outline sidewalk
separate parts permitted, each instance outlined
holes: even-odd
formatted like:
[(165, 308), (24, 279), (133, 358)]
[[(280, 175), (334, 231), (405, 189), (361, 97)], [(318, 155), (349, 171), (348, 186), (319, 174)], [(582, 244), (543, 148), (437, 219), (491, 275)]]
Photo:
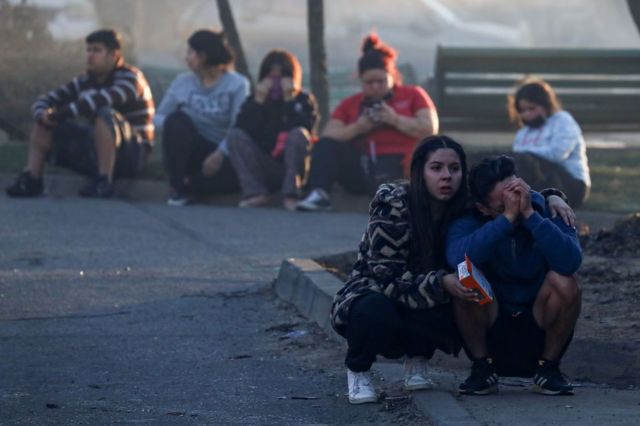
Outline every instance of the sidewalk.
[[(137, 202), (165, 203), (169, 193), (169, 188), (165, 181), (133, 179), (123, 179), (116, 182), (116, 198)], [(46, 192), (51, 197), (55, 198), (75, 196), (84, 183), (84, 178), (70, 174), (47, 174), (44, 178)], [(355, 196), (342, 191), (336, 191), (332, 195), (332, 199), (336, 212), (360, 213), (367, 214), (370, 198), (366, 196)], [(577, 213), (579, 223), (588, 225), (593, 232), (604, 228), (613, 226), (617, 220), (625, 216), (617, 213), (595, 212), (580, 210)], [(205, 198), (204, 203), (210, 203), (218, 206), (235, 207), (239, 200), (239, 194), (231, 194)], [(7, 174), (0, 174), (0, 186), (2, 190), (13, 181), (14, 176)], [(271, 207), (279, 208), (279, 201), (277, 197), (272, 201)]]
[[(103, 200), (81, 199), (72, 192), (33, 199), (11, 199), (0, 193), (0, 425), (89, 424), (207, 424), (280, 425), (365, 423), (372, 417), (375, 424), (391, 424), (403, 408), (384, 413), (372, 407), (346, 411), (338, 349), (290, 306), (277, 299), (271, 286), (283, 258), (294, 256), (315, 257), (331, 251), (350, 249), (365, 225), (365, 216), (353, 214), (307, 216), (274, 209), (241, 209), (202, 204), (177, 209), (162, 203), (127, 202), (120, 199)], [(302, 328), (308, 334), (290, 339), (285, 333)]]
[[(11, 312), (4, 309), (3, 316), (66, 315), (96, 310), (100, 312), (132, 301), (167, 300), (184, 294), (185, 288), (174, 283), (174, 276), (185, 276), (193, 294), (205, 291), (212, 278), (219, 291), (240, 291), (270, 280), (275, 271), (279, 271), (274, 287), (278, 295), (320, 326), (339, 346), (345, 343), (330, 328), (328, 314), (332, 296), (343, 284), (310, 259), (355, 249), (366, 224), (366, 198), (362, 197), (353, 202), (345, 202), (345, 206), (361, 213), (298, 214), (272, 210), (252, 210), (199, 206), (182, 209), (171, 209), (162, 205), (168, 192), (163, 182), (125, 181), (118, 184), (118, 194), (130, 200), (145, 200), (153, 203), (128, 203), (78, 199), (74, 194), (84, 181), (76, 176), (50, 175), (46, 181), (50, 196), (39, 200), (23, 200), (18, 203), (3, 198), (5, 211), (15, 213), (5, 216), (5, 226), (16, 234), (5, 239), (5, 257), (0, 259), (0, 268), (14, 268), (17, 261), (24, 266), (46, 264), (56, 280), (63, 280), (70, 289), (50, 292), (45, 299), (30, 299), (25, 297), (31, 286), (22, 285), (1, 297), (14, 301)], [(637, 388), (627, 391), (581, 384), (574, 398), (547, 398), (530, 394), (525, 388), (526, 382), (503, 382), (500, 395), (483, 398), (455, 397), (455, 388), (466, 374), (466, 361), (461, 359), (456, 362), (437, 361), (433, 373), (439, 385), (436, 391), (415, 393), (412, 403), (436, 424), (449, 425), (504, 424), (550, 424), (574, 425), (595, 424), (636, 425), (640, 410), (640, 392)], [(394, 363), (376, 363), (375, 368), (378, 378), (399, 385), (401, 365)], [(126, 222), (143, 233), (132, 238), (121, 232), (100, 233), (91, 223), (96, 220), (116, 228)], [(104, 282), (95, 290), (83, 284), (82, 271), (97, 269)], [(47, 221), (30, 217), (31, 213), (21, 216), (16, 215), (22, 204), (47, 210)], [(610, 226), (617, 216), (584, 213), (585, 221)], [(23, 233), (48, 236), (35, 248), (24, 241), (16, 244), (17, 235)], [(148, 247), (160, 247), (180, 255), (167, 261), (149, 252)], [(216, 206), (235, 206), (237, 195), (216, 199)], [(215, 254), (210, 264), (202, 265), (199, 261), (203, 252)], [(96, 246), (80, 236), (87, 230), (101, 243)], [(35, 288), (50, 280), (46, 274), (36, 276)], [(89, 295), (87, 300), (75, 300), (77, 292)], [(70, 269), (77, 271), (74, 277), (59, 274)], [(0, 175), (0, 185), (5, 185), (11, 177)], [(56, 241), (70, 241), (64, 246), (56, 246)], [(160, 281), (162, 288), (152, 287), (153, 281)], [(24, 273), (16, 269), (12, 279)], [(144, 289), (132, 284), (144, 281)], [(284, 233), (282, 225), (286, 219), (287, 229)], [(17, 258), (10, 253), (24, 253)]]
[[(637, 386), (628, 390), (613, 389), (607, 386), (588, 383), (576, 383), (576, 395), (572, 397), (546, 397), (532, 394), (528, 389), (530, 385), (530, 380), (510, 379), (500, 380), (500, 394), (482, 397), (456, 396), (456, 387), (468, 374), (466, 357), (461, 353), (461, 359), (452, 361), (441, 356), (434, 358), (432, 373), (438, 387), (433, 391), (418, 392), (413, 394), (414, 404), (436, 425), (548, 425), (583, 426), (589, 424), (636, 425), (640, 414), (640, 390)], [(311, 259), (291, 259), (283, 260), (275, 287), (277, 295), (296, 306), (302, 314), (315, 321), (335, 341), (344, 346), (344, 340), (334, 332), (330, 325), (328, 314), (333, 296), (343, 283)], [(374, 372), (387, 382), (400, 384), (402, 374), (401, 365), (397, 363), (377, 362), (374, 366)], [(567, 356), (571, 358), (571, 347)], [(609, 358), (609, 362), (615, 362), (614, 358)]]

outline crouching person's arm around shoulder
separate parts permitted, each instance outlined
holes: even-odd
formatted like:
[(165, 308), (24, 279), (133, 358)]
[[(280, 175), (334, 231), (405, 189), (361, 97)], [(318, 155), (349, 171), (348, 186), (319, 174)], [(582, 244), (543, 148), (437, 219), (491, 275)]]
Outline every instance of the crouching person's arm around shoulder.
[(527, 218), (526, 213), (523, 224), (531, 233), (535, 241), (537, 247), (545, 258), (548, 264), (550, 269), (563, 275), (571, 275), (575, 273), (581, 265), (582, 259), (582, 252), (575, 227), (568, 225), (558, 216), (553, 219), (548, 207), (542, 209), (544, 203), (540, 194), (532, 192), (531, 196), (535, 201), (532, 205), (541, 207), (532, 210)]

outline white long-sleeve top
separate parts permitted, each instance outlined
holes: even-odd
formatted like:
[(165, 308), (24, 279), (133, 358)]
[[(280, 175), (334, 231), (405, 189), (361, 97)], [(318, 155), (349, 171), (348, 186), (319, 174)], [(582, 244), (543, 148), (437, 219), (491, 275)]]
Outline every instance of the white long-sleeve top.
[(512, 151), (520, 153), (531, 153), (561, 165), (575, 178), (584, 182), (587, 187), (591, 187), (591, 182), (586, 151), (586, 144), (579, 126), (573, 117), (567, 111), (557, 111), (548, 118), (543, 126), (539, 128), (524, 126), (516, 133)]

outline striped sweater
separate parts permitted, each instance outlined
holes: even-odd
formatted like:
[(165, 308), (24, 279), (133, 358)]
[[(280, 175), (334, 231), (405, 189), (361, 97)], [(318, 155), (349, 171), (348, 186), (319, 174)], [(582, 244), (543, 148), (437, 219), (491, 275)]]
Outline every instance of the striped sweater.
[(103, 107), (110, 107), (122, 114), (138, 136), (138, 141), (152, 146), (154, 135), (153, 117), (155, 110), (151, 90), (143, 74), (138, 68), (120, 62), (105, 81), (100, 83), (92, 76), (86, 73), (78, 76), (68, 83), (54, 90), (40, 96), (32, 106), (32, 116), (39, 121), (49, 108), (53, 108), (55, 112), (55, 117), (57, 121), (75, 117), (83, 117), (90, 120), (94, 118), (97, 111)]

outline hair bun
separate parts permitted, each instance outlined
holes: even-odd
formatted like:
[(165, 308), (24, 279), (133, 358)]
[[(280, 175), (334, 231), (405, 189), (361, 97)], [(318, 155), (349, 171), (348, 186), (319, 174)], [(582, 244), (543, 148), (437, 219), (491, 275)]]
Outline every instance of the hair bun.
[(365, 37), (362, 44), (362, 53), (366, 53), (377, 48), (381, 45), (381, 42), (379, 37), (375, 32), (371, 32), (368, 36)]

